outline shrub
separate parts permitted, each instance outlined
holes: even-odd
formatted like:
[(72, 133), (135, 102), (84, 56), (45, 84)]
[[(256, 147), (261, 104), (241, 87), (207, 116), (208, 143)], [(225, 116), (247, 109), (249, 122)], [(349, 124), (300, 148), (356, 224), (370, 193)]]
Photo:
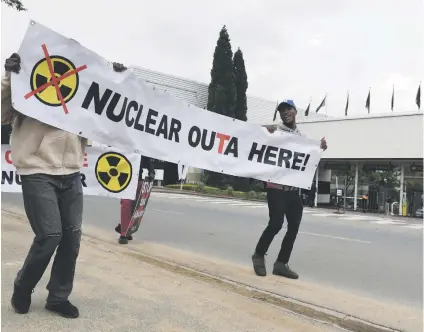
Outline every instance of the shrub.
[[(184, 184), (183, 186), (183, 190), (188, 190), (195, 191), (198, 186), (200, 185), (194, 184)], [(181, 187), (181, 185), (179, 184), (173, 184), (169, 185), (166, 185), (165, 188), (176, 189), (180, 189)]]
[(252, 191), (249, 191), (247, 196), (250, 198), (257, 198), (257, 193), (255, 191), (251, 190)]
[(198, 191), (202, 193), (205, 191), (205, 187), (204, 183), (200, 183), (198, 186), (197, 190), (195, 191)]
[(238, 191), (234, 191), (233, 194), (234, 197), (245, 198), (247, 198), (247, 194), (246, 192)]
[(266, 192), (261, 192), (259, 193), (258, 194), (258, 199), (265, 200), (266, 200), (267, 195)]
[(234, 192), (233, 188), (230, 186), (228, 186), (227, 190), (227, 194), (231, 196), (233, 196), (233, 192)]

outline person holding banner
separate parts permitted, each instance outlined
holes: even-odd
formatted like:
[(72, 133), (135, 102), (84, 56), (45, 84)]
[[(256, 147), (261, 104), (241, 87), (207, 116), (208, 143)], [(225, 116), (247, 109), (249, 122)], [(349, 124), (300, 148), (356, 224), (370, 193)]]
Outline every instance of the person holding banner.
[[(272, 241), (277, 233), (281, 230), (285, 216), (287, 221), (287, 231), (284, 237), (278, 257), (274, 264), (273, 270), (273, 274), (293, 279), (298, 279), (298, 274), (290, 269), (288, 264), (298, 232), (303, 212), (303, 205), (301, 197), (299, 195), (299, 189), (294, 187), (276, 184), (267, 182), (267, 199), (269, 210), (269, 221), (268, 225), (262, 234), (258, 242), (254, 253), (252, 257), (253, 266), (255, 273), (259, 276), (266, 276), (265, 254), (266, 254)], [(278, 111), (283, 124), (267, 127), (268, 131), (272, 133), (277, 130), (300, 136), (301, 134), (296, 125), (297, 108), (292, 100), (285, 100), (276, 107), (274, 115), (274, 122)], [(321, 139), (321, 149), (326, 150), (327, 146), (325, 138)]]
[[(153, 159), (141, 155), (139, 176), (137, 189), (136, 196), (136, 200), (132, 200), (124, 199), (121, 200), (121, 219), (119, 224), (115, 227), (115, 231), (120, 234), (119, 243), (122, 244), (127, 244), (129, 240), (133, 240), (132, 234), (127, 234), (127, 229), (133, 215), (136, 205), (137, 200), (142, 193), (143, 175), (143, 169), (147, 168), (149, 181), (153, 181), (155, 176), (154, 165)], [(114, 63), (114, 70), (122, 72), (128, 68), (120, 64), (117, 67)]]
[(12, 124), (12, 138), (13, 164), (21, 177), (24, 206), (29, 222), (35, 237), (22, 267), (15, 278), (11, 305), (18, 314), (27, 314), (31, 304), (31, 294), (43, 275), (55, 251), (56, 252), (47, 289), (49, 293), (47, 298), (46, 309), (67, 318), (76, 318), (80, 315), (78, 308), (71, 304), (68, 299), (73, 289), (76, 263), (80, 247), (83, 206), (83, 193), (80, 170), (84, 163), (84, 154), (87, 141), (86, 139), (51, 126), (24, 115), (13, 108), (11, 97), (11, 73), (19, 74), (21, 69), (21, 57), (15, 53), (5, 61), (6, 74), (1, 83), (1, 124)]
[(145, 179), (143, 177), (143, 169), (148, 169), (148, 181), (153, 181), (155, 176), (154, 164), (154, 160), (148, 157), (141, 156), (139, 176), (138, 177), (138, 183), (136, 195), (136, 200), (122, 199), (121, 202), (121, 218), (120, 223), (116, 226), (115, 231), (120, 234), (119, 243), (122, 244), (127, 244), (129, 240), (133, 240), (132, 234), (127, 234), (126, 232), (131, 219), (133, 216), (135, 209), (137, 200), (142, 193), (142, 185)]

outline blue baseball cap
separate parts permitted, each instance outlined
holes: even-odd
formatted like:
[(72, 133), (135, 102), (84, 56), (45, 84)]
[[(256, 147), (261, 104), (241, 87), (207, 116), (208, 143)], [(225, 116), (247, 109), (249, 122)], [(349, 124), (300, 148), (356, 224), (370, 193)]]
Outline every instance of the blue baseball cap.
[(289, 99), (285, 99), (287, 100), (284, 100), (278, 105), (277, 110), (280, 111), (282, 110), (285, 105), (288, 105), (292, 107), (296, 110), (297, 110), (297, 109), (293, 100)]
[(281, 102), (281, 104), (280, 102), (275, 110), (274, 116), (273, 119), (274, 122), (276, 120), (277, 112), (280, 112), (285, 109), (284, 108), (288, 106), (293, 107), (297, 112), (297, 109), (293, 100), (289, 99), (286, 99)]

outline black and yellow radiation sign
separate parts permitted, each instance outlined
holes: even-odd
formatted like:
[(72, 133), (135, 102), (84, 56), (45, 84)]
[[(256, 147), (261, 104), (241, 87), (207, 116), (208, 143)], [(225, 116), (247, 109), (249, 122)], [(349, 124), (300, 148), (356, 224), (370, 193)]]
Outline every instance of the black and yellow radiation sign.
[(128, 159), (123, 155), (119, 153), (113, 152), (108, 152), (101, 155), (98, 159), (95, 168), (96, 178), (103, 188), (113, 193), (118, 193), (126, 189), (130, 182), (132, 177), (132, 166)]
[[(30, 80), (31, 88), (35, 93), (36, 98), (43, 103), (50, 106), (61, 106), (62, 104), (61, 98), (63, 98), (63, 102), (66, 103), (70, 101), (75, 95), (78, 89), (79, 81), (77, 70), (71, 61), (61, 56), (50, 56), (49, 59), (43, 59), (36, 63), (31, 74)], [(56, 84), (52, 84), (52, 80), (56, 80)], [(60, 91), (61, 97), (58, 92), (58, 91)]]

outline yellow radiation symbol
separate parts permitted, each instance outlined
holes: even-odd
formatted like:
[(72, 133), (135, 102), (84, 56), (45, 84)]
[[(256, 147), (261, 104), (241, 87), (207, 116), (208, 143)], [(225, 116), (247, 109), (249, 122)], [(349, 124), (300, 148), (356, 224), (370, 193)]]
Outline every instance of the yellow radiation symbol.
[[(70, 101), (75, 95), (78, 89), (79, 81), (78, 74), (74, 65), (70, 60), (60, 56), (52, 56), (48, 59), (41, 59), (34, 67), (30, 78), (31, 90), (36, 91), (35, 96), (40, 102), (50, 106), (58, 106), (62, 105), (61, 97), (63, 98), (63, 102), (66, 103)], [(60, 90), (61, 96), (59, 95), (58, 91)], [(53, 71), (53, 76), (50, 72)], [(56, 79), (54, 81), (52, 76)]]
[(132, 166), (128, 159), (123, 155), (119, 153), (113, 152), (108, 152), (101, 155), (98, 159), (95, 168), (96, 178), (103, 188), (113, 193), (118, 193), (126, 189), (130, 182), (132, 177)]

